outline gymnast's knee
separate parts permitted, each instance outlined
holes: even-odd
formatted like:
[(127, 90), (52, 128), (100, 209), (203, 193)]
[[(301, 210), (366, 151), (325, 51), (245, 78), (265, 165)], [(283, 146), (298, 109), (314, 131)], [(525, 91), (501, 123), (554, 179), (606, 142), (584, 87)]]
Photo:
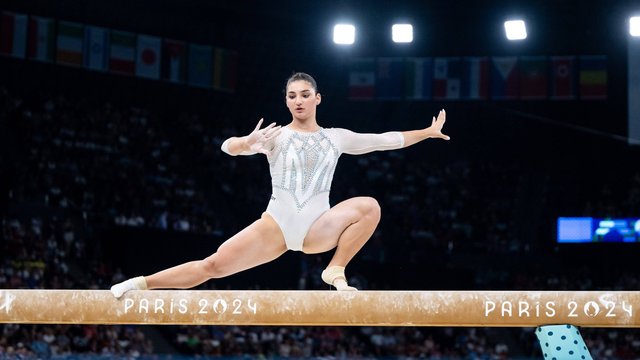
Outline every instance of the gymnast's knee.
[(363, 215), (369, 217), (376, 222), (380, 221), (381, 213), (381, 208), (378, 202), (375, 198), (371, 197), (361, 197), (361, 207)]
[(215, 278), (220, 278), (226, 276), (222, 268), (217, 260), (216, 254), (214, 254), (200, 261), (200, 265), (203, 271), (210, 279)]

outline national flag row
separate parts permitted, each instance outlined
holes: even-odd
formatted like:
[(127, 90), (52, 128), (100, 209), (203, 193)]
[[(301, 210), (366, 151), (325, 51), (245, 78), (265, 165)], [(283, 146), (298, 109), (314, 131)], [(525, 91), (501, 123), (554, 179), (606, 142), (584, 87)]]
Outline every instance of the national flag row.
[(49, 18), (15, 13), (4, 11), (0, 19), (0, 55), (85, 68), (89, 70), (134, 76), (205, 88), (234, 92), (236, 87), (237, 53), (230, 50), (204, 45), (146, 35), (66, 21), (59, 21)]
[(607, 57), (603, 55), (591, 55), (589, 56), (537, 56), (465, 57), (389, 58), (358, 58), (352, 59), (349, 66), (348, 95), (351, 100), (502, 100), (538, 100), (607, 99)]

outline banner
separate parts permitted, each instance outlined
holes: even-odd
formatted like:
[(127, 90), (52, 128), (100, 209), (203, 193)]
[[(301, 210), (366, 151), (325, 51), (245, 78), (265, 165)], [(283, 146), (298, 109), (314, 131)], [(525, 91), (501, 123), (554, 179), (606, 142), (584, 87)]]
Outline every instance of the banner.
[(433, 86), (432, 82), (433, 70), (433, 62), (432, 58), (408, 58), (405, 62), (405, 78), (404, 82), (405, 86), (405, 98), (409, 100), (430, 100), (432, 97), (432, 90)]
[(0, 25), (0, 55), (9, 56), (19, 58), (24, 58), (26, 54), (27, 24), (27, 15), (8, 12), (3, 12)]
[(113, 73), (128, 75), (134, 75), (136, 66), (136, 52), (137, 38), (135, 34), (129, 32), (113, 30), (111, 32), (109, 62), (109, 71)]
[(551, 66), (552, 74), (551, 79), (552, 83), (551, 88), (551, 99), (558, 100), (571, 100), (576, 98), (575, 87), (575, 56), (555, 56), (551, 58)]
[(41, 17), (35, 17), (33, 16), (29, 18), (28, 29), (27, 52), (27, 57), (32, 60), (44, 62), (53, 62), (55, 51), (55, 42), (54, 23), (53, 19)]
[(106, 71), (108, 66), (109, 30), (105, 28), (92, 26), (85, 26), (84, 45), (85, 52), (84, 61), (84, 67), (91, 70), (102, 71)]
[(137, 40), (136, 71), (136, 76), (151, 79), (160, 79), (161, 45), (161, 38), (157, 37), (139, 34)]
[(188, 81), (189, 85), (197, 87), (208, 88), (212, 88), (212, 80), (213, 76), (212, 71), (212, 59), (213, 51), (211, 46), (193, 44), (189, 44), (188, 75)]
[(526, 100), (533, 100), (548, 99), (548, 85), (549, 59), (545, 56), (524, 56), (519, 58), (520, 82), (520, 98)]
[(519, 88), (519, 80), (518, 61), (517, 57), (492, 57), (491, 78), (491, 98), (501, 100), (511, 99), (512, 100), (518, 98)]
[(57, 52), (56, 59), (58, 64), (73, 66), (82, 66), (83, 62), (83, 55), (84, 25), (79, 23), (63, 21), (58, 22), (57, 47)]
[(174, 83), (184, 83), (186, 79), (186, 43), (182, 41), (164, 39), (163, 43), (162, 60), (161, 67), (162, 79)]
[(237, 79), (236, 75), (237, 69), (237, 52), (220, 48), (215, 48), (214, 51), (213, 78), (213, 88), (217, 90), (224, 91), (232, 93), (236, 91)]
[(404, 88), (403, 84), (404, 76), (404, 62), (402, 58), (378, 58), (377, 62), (376, 85), (376, 98), (382, 100), (396, 100), (404, 98)]
[(608, 75), (607, 66), (607, 56), (603, 55), (598, 56), (580, 56), (579, 61), (579, 95), (581, 99), (585, 99), (594, 100), (592, 99), (602, 100), (607, 98)]
[(434, 58), (433, 94), (433, 98), (437, 100), (452, 100), (460, 98), (461, 84), (461, 59), (456, 57), (450, 58)]
[(375, 95), (375, 71), (376, 64), (374, 58), (360, 58), (356, 59), (352, 59), (350, 63), (349, 78), (349, 84), (348, 97), (352, 100), (373, 100)]
[(488, 99), (489, 95), (489, 57), (467, 57), (463, 59), (462, 68), (462, 80), (461, 99), (480, 100)]

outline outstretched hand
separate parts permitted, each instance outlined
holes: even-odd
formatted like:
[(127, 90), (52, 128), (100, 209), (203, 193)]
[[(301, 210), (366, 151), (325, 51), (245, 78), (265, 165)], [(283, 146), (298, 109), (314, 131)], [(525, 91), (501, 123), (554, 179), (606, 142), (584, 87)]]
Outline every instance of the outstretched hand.
[(262, 129), (259, 129), (263, 122), (263, 119), (260, 119), (252, 133), (247, 136), (245, 140), (247, 145), (252, 152), (256, 152), (265, 154), (270, 156), (270, 142), (275, 139), (281, 130), (281, 126), (276, 126), (275, 122)]
[(446, 140), (450, 140), (450, 137), (442, 133), (442, 129), (446, 120), (446, 113), (443, 108), (439, 113), (437, 117), (433, 117), (431, 126), (426, 129), (429, 133), (429, 137), (436, 138), (440, 138)]

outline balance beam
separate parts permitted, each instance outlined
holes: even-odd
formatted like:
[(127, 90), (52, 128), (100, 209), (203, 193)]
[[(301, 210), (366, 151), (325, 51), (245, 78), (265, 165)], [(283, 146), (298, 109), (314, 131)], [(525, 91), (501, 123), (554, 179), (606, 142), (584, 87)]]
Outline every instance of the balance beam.
[(640, 327), (640, 292), (556, 291), (370, 291), (348, 292), (324, 291), (208, 291), (174, 290), (133, 291), (116, 300), (108, 290), (0, 290), (0, 323), (111, 324), (220, 325), (355, 326), (410, 326), (529, 327), (554, 324), (570, 324), (586, 327)]

